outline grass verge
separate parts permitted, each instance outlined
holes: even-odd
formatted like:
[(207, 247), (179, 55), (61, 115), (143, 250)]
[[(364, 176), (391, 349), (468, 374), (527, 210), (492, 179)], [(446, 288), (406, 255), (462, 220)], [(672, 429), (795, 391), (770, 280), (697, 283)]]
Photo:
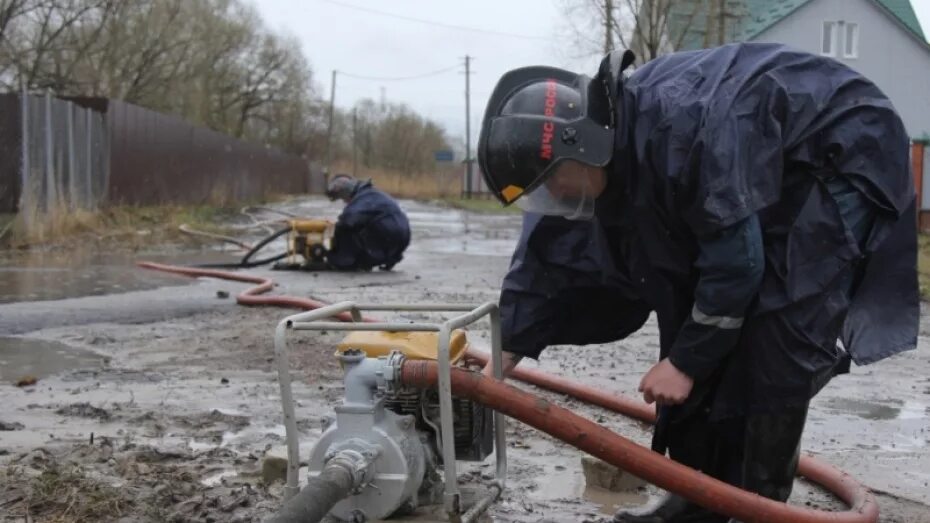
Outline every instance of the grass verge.
[(466, 210), (474, 212), (492, 214), (518, 214), (523, 211), (515, 205), (504, 207), (497, 199), (491, 198), (474, 198), (470, 199), (454, 197), (451, 197), (442, 199), (446, 204), (454, 208)]
[(23, 215), (0, 216), (0, 232), (7, 231), (0, 235), (0, 246), (14, 248), (55, 245), (67, 245), (78, 242), (118, 240), (130, 247), (155, 241), (172, 241), (182, 236), (177, 226), (185, 223), (197, 229), (211, 231), (223, 229), (221, 224), (235, 218), (241, 218), (239, 207), (233, 208), (206, 205), (198, 206), (167, 205), (163, 206), (115, 206), (94, 211), (52, 212), (42, 216), (35, 214), (28, 226)]
[[(378, 188), (398, 198), (405, 198), (427, 200), (443, 199), (458, 196), (461, 190), (461, 175), (460, 170), (453, 167), (444, 167), (432, 173), (409, 173), (393, 170), (375, 169), (357, 166), (354, 176), (362, 180), (370, 178)], [(353, 174), (352, 164), (341, 163), (333, 166), (333, 174), (344, 173)]]
[(918, 272), (920, 292), (923, 300), (930, 300), (930, 235), (924, 234), (920, 234), (918, 238)]

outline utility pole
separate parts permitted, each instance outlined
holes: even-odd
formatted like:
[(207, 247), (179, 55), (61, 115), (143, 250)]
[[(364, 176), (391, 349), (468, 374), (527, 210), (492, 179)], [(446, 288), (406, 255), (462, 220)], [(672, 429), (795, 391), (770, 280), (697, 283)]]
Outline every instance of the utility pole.
[(604, 9), (604, 28), (605, 32), (604, 49), (604, 54), (609, 53), (613, 47), (613, 36), (612, 31), (613, 27), (612, 23), (613, 5), (613, 0), (605, 0)]
[(332, 142), (334, 118), (334, 108), (337, 72), (334, 68), (332, 72), (331, 89), (331, 95), (329, 111), (329, 118), (327, 134), (326, 159), (326, 175), (330, 175), (332, 156)]
[(353, 169), (352, 171), (353, 177), (357, 177), (357, 110), (357, 105), (353, 110), (352, 140), (353, 162)]
[[(705, 13), (703, 13), (704, 23), (703, 38), (702, 47), (706, 49), (712, 46), (712, 42), (711, 35), (712, 31), (711, 26), (713, 19), (715, 9), (719, 6), (717, 0), (712, 0), (707, 3), (707, 9)], [(703, 0), (700, 0), (701, 7), (703, 8), (704, 4)]]
[(471, 199), (472, 171), (471, 148), (470, 119), (470, 63), (471, 57), (467, 54), (465, 57), (465, 99), (466, 121), (466, 149), (465, 153), (466, 173), (465, 183), (466, 189), (466, 198)]
[(718, 15), (717, 26), (718, 45), (724, 45), (726, 42), (726, 19), (727, 15), (726, 6), (726, 0), (718, 0)]

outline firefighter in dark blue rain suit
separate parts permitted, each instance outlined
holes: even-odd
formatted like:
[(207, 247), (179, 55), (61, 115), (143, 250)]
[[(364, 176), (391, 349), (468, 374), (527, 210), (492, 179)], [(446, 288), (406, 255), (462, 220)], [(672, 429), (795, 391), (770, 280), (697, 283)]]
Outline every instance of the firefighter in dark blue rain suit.
[[(736, 44), (708, 50), (673, 54), (653, 60), (626, 77), (622, 73), (634, 59), (629, 51), (608, 54), (594, 78), (546, 67), (519, 68), (502, 76), (487, 107), (479, 143), (479, 160), (487, 183), (506, 205), (515, 201), (526, 210), (524, 230), (500, 295), (506, 372), (523, 357), (535, 358), (548, 345), (601, 343), (620, 339), (638, 330), (653, 312), (657, 316), (660, 338), (659, 362), (644, 375), (639, 386), (646, 401), (658, 403), (659, 415), (652, 448), (714, 477), (781, 502), (790, 495), (809, 400), (835, 375), (847, 372), (851, 360), (864, 365), (915, 347), (919, 309), (916, 270), (915, 196), (908, 165), (908, 136), (889, 100), (869, 81), (839, 62), (769, 44)], [(728, 519), (671, 495), (649, 512), (616, 514), (619, 522), (724, 522)]]
[(402, 260), (404, 251), (410, 244), (410, 230), (407, 218), (394, 199), (372, 186), (371, 180), (363, 182), (347, 175), (335, 175), (328, 185), (327, 194), (331, 200), (342, 199), (346, 205), (336, 222), (331, 247), (326, 256), (329, 265), (336, 270), (371, 270), (376, 267), (382, 270), (389, 270)]

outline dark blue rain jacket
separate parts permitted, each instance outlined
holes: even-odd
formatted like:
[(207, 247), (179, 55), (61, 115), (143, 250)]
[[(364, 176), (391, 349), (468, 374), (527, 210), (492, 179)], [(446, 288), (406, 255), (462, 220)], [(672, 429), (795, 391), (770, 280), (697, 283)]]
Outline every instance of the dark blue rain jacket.
[(331, 248), (327, 256), (327, 262), (337, 270), (370, 270), (376, 267), (388, 270), (402, 260), (402, 256), (410, 241), (410, 230), (407, 218), (396, 202), (388, 195), (374, 188), (370, 181), (359, 185), (352, 197), (337, 220)]
[(528, 215), (501, 297), (505, 349), (534, 358), (548, 345), (596, 343), (620, 339), (640, 328), (650, 313), (655, 312), (660, 330), (660, 354), (697, 380), (695, 391), (712, 395), (712, 416), (723, 417), (804, 404), (835, 374), (847, 371), (850, 359), (864, 365), (916, 346), (919, 311), (916, 263), (915, 196), (908, 163), (908, 137), (890, 102), (872, 83), (839, 62), (770, 44), (736, 44), (714, 49), (668, 55), (646, 64), (620, 83), (617, 105), (618, 129), (607, 189), (597, 202), (595, 221), (581, 222)]

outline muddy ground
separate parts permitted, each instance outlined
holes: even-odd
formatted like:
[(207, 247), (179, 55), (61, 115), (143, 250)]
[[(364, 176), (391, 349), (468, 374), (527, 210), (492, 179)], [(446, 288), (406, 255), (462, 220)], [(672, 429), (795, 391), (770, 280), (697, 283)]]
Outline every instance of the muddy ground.
[[(152, 273), (131, 266), (133, 259), (152, 259), (181, 263), (232, 258), (232, 254), (191, 249), (195, 242), (156, 246), (134, 253), (109, 252), (96, 248), (3, 255), (0, 283), (0, 442), (0, 521), (259, 521), (280, 503), (281, 484), (265, 485), (259, 476), (264, 453), (283, 444), (278, 387), (272, 368), (272, 335), (275, 324), (291, 310), (237, 307), (233, 298), (246, 284)], [(853, 474), (875, 490), (885, 522), (930, 522), (930, 363), (927, 358), (930, 315), (924, 317), (919, 349), (838, 378), (813, 403), (803, 448)], [(478, 303), (494, 299), (518, 233), (520, 216), (476, 214), (415, 202), (403, 202), (413, 225), (414, 240), (405, 260), (392, 272), (299, 274), (256, 269), (249, 272), (273, 276), (279, 285), (274, 292), (334, 301)], [(619, 494), (585, 487), (578, 451), (518, 423), (509, 428), (510, 477), (505, 498), (490, 511), (493, 522), (606, 521), (617, 506), (653, 501), (660, 492), (650, 486)], [(640, 376), (652, 363), (657, 351), (657, 331), (653, 323), (625, 341), (596, 347), (556, 347), (547, 351), (537, 366), (621, 393), (633, 395)], [(303, 333), (294, 358), (295, 388), (305, 452), (321, 430), (321, 421), (341, 398), (341, 374), (332, 354), (337, 335)], [(541, 394), (637, 441), (648, 442), (648, 427), (554, 395)], [(792, 504), (836, 508), (841, 505), (822, 492), (799, 481)], [(339, 207), (318, 198), (280, 205), (301, 215), (335, 216)], [(493, 471), (491, 459), (468, 472), (476, 479)], [(477, 329), (469, 334), (474, 344), (487, 347), (487, 332)], [(14, 385), (28, 374), (38, 379), (34, 385)]]

